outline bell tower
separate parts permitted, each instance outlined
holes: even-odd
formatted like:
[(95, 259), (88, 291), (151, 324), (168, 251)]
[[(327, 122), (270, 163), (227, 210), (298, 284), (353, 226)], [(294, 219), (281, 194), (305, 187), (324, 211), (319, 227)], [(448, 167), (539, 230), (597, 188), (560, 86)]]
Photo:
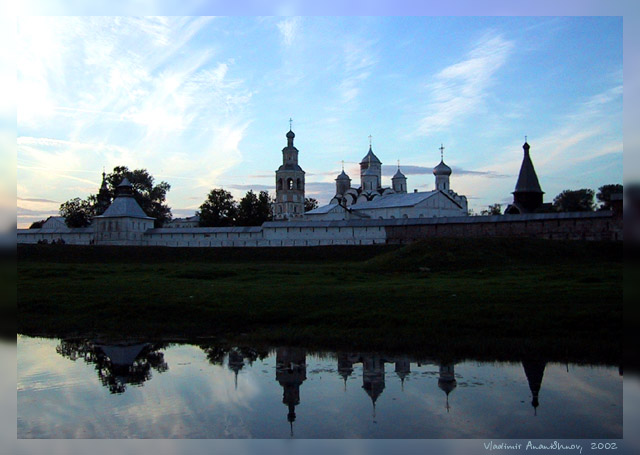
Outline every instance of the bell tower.
[(291, 128), (291, 124), (292, 120), (290, 118), (290, 131), (286, 134), (287, 142), (287, 146), (282, 149), (283, 159), (283, 163), (276, 171), (276, 197), (273, 207), (273, 215), (275, 220), (283, 220), (300, 218), (304, 215), (305, 185), (305, 173), (302, 168), (298, 165), (298, 150), (293, 144), (295, 136)]

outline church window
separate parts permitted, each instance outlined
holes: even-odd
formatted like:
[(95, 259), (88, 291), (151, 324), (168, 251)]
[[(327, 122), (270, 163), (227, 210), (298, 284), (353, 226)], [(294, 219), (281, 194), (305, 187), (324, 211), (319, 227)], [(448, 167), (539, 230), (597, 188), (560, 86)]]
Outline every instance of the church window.
[(277, 190), (282, 190), (283, 188), (283, 181), (281, 177), (279, 180), (278, 178), (277, 185)]
[(287, 179), (287, 189), (292, 190), (294, 186), (294, 183), (292, 178), (288, 178), (290, 179)]
[(302, 183), (300, 178), (298, 178), (297, 181), (297, 189), (300, 190), (302, 189)]

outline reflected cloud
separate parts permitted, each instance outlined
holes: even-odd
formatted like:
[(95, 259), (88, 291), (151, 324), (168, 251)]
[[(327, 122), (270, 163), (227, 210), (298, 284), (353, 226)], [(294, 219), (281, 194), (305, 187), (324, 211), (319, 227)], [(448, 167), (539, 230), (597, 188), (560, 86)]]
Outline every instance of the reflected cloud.
[[(43, 437), (264, 438), (424, 438), (533, 437), (542, 438), (595, 437), (621, 437), (622, 420), (622, 377), (611, 367), (592, 368), (573, 365), (564, 373), (565, 365), (551, 364), (535, 356), (518, 363), (483, 363), (398, 354), (357, 352), (313, 353), (295, 347), (259, 348), (207, 341), (198, 346), (161, 342), (116, 342), (104, 340), (48, 340), (18, 337), (18, 435), (23, 438)], [(592, 403), (600, 413), (587, 411)], [(61, 355), (71, 362), (55, 361)]]

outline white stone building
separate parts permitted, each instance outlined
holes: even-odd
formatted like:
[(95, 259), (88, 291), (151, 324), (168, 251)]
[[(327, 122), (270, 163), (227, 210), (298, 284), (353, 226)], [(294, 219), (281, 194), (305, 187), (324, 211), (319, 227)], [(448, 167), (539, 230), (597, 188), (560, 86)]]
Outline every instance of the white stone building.
[(200, 215), (194, 215), (190, 217), (180, 218), (175, 218), (167, 222), (163, 226), (163, 228), (167, 228), (171, 229), (176, 228), (195, 228), (199, 227), (200, 219)]
[(398, 170), (392, 178), (390, 187), (382, 187), (382, 163), (369, 147), (368, 153), (360, 163), (360, 187), (352, 187), (350, 178), (343, 170), (336, 180), (336, 194), (328, 204), (305, 213), (305, 218), (311, 220), (387, 219), (464, 216), (468, 214), (467, 197), (456, 194), (450, 187), (451, 168), (444, 163), (442, 155), (444, 148), (441, 146), (441, 161), (433, 170), (435, 177), (435, 189), (427, 192), (407, 192), (407, 179), (398, 166)]
[(132, 185), (125, 177), (116, 189), (116, 196), (109, 208), (101, 215), (93, 218), (93, 222), (91, 226), (94, 236), (93, 243), (104, 245), (141, 245), (146, 244), (144, 236), (145, 232), (154, 227), (154, 218), (147, 216), (134, 198)]

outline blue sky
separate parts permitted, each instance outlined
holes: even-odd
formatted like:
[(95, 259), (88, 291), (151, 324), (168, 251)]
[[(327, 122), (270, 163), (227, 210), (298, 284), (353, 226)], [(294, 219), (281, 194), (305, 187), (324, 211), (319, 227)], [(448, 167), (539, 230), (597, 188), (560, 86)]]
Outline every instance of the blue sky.
[(476, 213), (491, 204), (509, 202), (521, 161), (524, 136), (528, 136), (531, 152), (547, 202), (564, 189), (593, 188), (610, 183), (622, 183), (622, 18), (610, 17), (415, 18), (353, 17), (289, 17), (245, 18), (23, 17), (18, 20), (17, 168), (18, 226), (55, 214), (59, 204), (73, 197), (84, 197), (97, 191), (103, 166), (108, 171), (117, 165), (148, 169), (155, 177), (173, 185), (167, 200), (175, 216), (192, 215), (213, 187), (223, 187), (239, 198), (248, 190), (272, 189), (291, 116), (302, 168), (307, 172), (307, 195), (327, 203), (335, 188), (334, 180), (344, 159), (346, 172), (358, 183), (357, 163), (366, 154), (371, 134), (374, 152), (387, 166), (382, 183), (387, 185), (399, 159), (410, 189), (431, 190), (435, 182), (431, 170), (439, 161), (439, 144), (445, 144), (445, 161), (452, 167), (451, 188), (466, 196)]

